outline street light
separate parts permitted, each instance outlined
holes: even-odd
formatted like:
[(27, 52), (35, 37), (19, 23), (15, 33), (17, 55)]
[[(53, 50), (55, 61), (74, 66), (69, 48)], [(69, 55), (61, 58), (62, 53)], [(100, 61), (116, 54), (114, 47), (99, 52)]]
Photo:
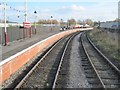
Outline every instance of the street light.
[(51, 16), (51, 32), (52, 30), (52, 20), (53, 16)]
[(37, 15), (36, 17), (37, 12), (35, 11), (34, 10), (35, 18), (35, 35), (36, 33), (36, 21)]

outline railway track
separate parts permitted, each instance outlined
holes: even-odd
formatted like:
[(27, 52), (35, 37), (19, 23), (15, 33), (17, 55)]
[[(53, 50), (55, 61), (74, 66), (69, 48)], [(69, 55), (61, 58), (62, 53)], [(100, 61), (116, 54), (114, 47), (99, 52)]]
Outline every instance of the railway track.
[(91, 88), (120, 88), (120, 72), (118, 68), (111, 63), (109, 59), (108, 59), (100, 52), (86, 35), (84, 32), (80, 37), (80, 47), (82, 59), (82, 66), (83, 66), (86, 77), (91, 86)]
[[(79, 33), (81, 32), (77, 32), (77, 33), (72, 34), (63, 38), (51, 46), (40, 59), (34, 66), (32, 69), (30, 69), (28, 73), (21, 79), (19, 83), (14, 86), (14, 88), (56, 88), (66, 88), (66, 85), (74, 85), (81, 83), (88, 84), (86, 85), (80, 84), (82, 85), (89, 88), (99, 88), (103, 89), (108, 88), (119, 88), (120, 86), (120, 73), (119, 69), (118, 69), (100, 52), (86, 35), (85, 32)], [(72, 69), (73, 71), (73, 68), (77, 68), (77, 72), (79, 72), (79, 71), (82, 73), (81, 74), (77, 73), (76, 74), (77, 77), (73, 77), (76, 78), (76, 80), (79, 75), (82, 76), (82, 75), (84, 71), (84, 76), (87, 78), (83, 79), (84, 81), (79, 80), (77, 81), (81, 81), (75, 84), (70, 84), (69, 80), (70, 81), (72, 81), (69, 74), (70, 74), (71, 70), (69, 65), (71, 61), (69, 60), (71, 55), (70, 50), (71, 52), (71, 46), (73, 42), (72, 41), (76, 42), (79, 37), (78, 43), (77, 41), (79, 47), (78, 54), (81, 56), (80, 62), (78, 58), (78, 61), (81, 63), (80, 66), (72, 67)], [(72, 39), (76, 36), (78, 37), (76, 39)], [(82, 67), (84, 69), (79, 69), (79, 67), (81, 68)], [(75, 62), (73, 61), (75, 64), (76, 60), (75, 59)], [(82, 72), (81, 72), (81, 70), (83, 70)], [(87, 83), (86, 81), (87, 79)]]
[(70, 42), (74, 36), (80, 33), (81, 32), (77, 32), (77, 33), (72, 34), (60, 40), (50, 48), (50, 50), (46, 52), (46, 53), (37, 63), (25, 76), (25, 77), (20, 80), (20, 82), (13, 88), (55, 88), (57, 79), (60, 69), (61, 66), (63, 61), (64, 56), (66, 52), (66, 50)]
[(69, 45), (68, 46), (66, 50), (67, 54), (66, 52), (63, 59), (62, 67), (60, 67), (60, 69), (54, 84), (53, 88), (89, 88), (89, 85), (86, 80), (83, 74), (84, 74), (81, 69), (81, 67), (80, 63), (81, 63), (79, 55), (79, 37), (81, 34), (81, 33), (77, 35), (72, 39), (74, 40), (71, 40)]

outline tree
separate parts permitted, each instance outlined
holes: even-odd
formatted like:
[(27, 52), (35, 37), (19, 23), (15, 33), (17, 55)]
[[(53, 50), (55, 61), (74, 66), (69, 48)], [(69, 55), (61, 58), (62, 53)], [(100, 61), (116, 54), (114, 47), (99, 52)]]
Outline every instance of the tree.
[(56, 20), (52, 20), (52, 24), (58, 24), (58, 21)]
[(70, 24), (68, 25), (76, 25), (76, 20), (75, 19), (66, 20), (68, 21), (66, 22)]
[(64, 26), (64, 22), (63, 19), (60, 19), (60, 26)]
[(91, 26), (93, 26), (94, 22), (90, 19), (86, 19), (85, 22), (87, 24)]
[(100, 22), (94, 21), (93, 24), (94, 22), (94, 26), (99, 26)]
[(113, 21), (120, 22), (120, 18), (117, 18)]
[(59, 21), (55, 20), (50, 21), (52, 20), (46, 20), (42, 19), (44, 20), (39, 20), (38, 23), (41, 24), (51, 24), (52, 21), (52, 24), (58, 24), (58, 22)]
[(78, 24), (82, 24), (84, 23), (80, 20), (78, 20), (77, 22)]

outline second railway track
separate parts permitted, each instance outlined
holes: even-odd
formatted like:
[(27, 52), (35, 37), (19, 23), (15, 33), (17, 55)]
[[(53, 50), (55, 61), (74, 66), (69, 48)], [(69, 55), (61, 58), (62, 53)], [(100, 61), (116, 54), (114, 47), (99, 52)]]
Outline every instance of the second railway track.
[[(120, 88), (120, 73), (118, 69), (111, 63), (109, 59), (108, 59), (102, 54), (101, 53), (95, 46), (91, 41), (89, 38), (90, 37), (85, 36), (87, 35), (83, 33), (81, 37), (81, 42), (83, 47), (88, 59), (86, 60), (84, 60), (84, 62), (86, 66), (85, 68), (87, 68), (87, 72), (90, 71), (88, 72), (93, 74), (93, 70), (94, 68), (94, 75), (91, 76), (89, 73), (89, 79), (87, 80), (93, 79), (93, 77), (97, 76), (97, 82), (99, 82), (97, 86), (99, 86), (100, 83), (100, 87), (103, 88)], [(93, 69), (91, 69), (92, 67)]]

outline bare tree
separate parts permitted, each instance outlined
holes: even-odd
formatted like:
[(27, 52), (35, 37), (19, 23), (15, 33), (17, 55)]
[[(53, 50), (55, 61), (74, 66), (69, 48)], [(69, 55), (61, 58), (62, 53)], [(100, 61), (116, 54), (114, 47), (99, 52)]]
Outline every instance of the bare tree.
[[(41, 24), (51, 24), (51, 20), (46, 20), (42, 19), (44, 20), (39, 20), (38, 23)], [(56, 20), (52, 20), (52, 24), (58, 24), (58, 21)]]
[(117, 18), (113, 21), (120, 22), (120, 18)]
[(75, 25), (76, 24), (76, 20), (75, 19), (71, 19), (66, 21), (70, 24), (68, 25)]
[(58, 21), (56, 20), (52, 20), (52, 24), (58, 24)]
[(85, 22), (87, 24), (91, 26), (93, 26), (94, 22), (90, 19), (86, 19)]
[(80, 20), (78, 20), (77, 22), (78, 24), (82, 24), (84, 23)]

